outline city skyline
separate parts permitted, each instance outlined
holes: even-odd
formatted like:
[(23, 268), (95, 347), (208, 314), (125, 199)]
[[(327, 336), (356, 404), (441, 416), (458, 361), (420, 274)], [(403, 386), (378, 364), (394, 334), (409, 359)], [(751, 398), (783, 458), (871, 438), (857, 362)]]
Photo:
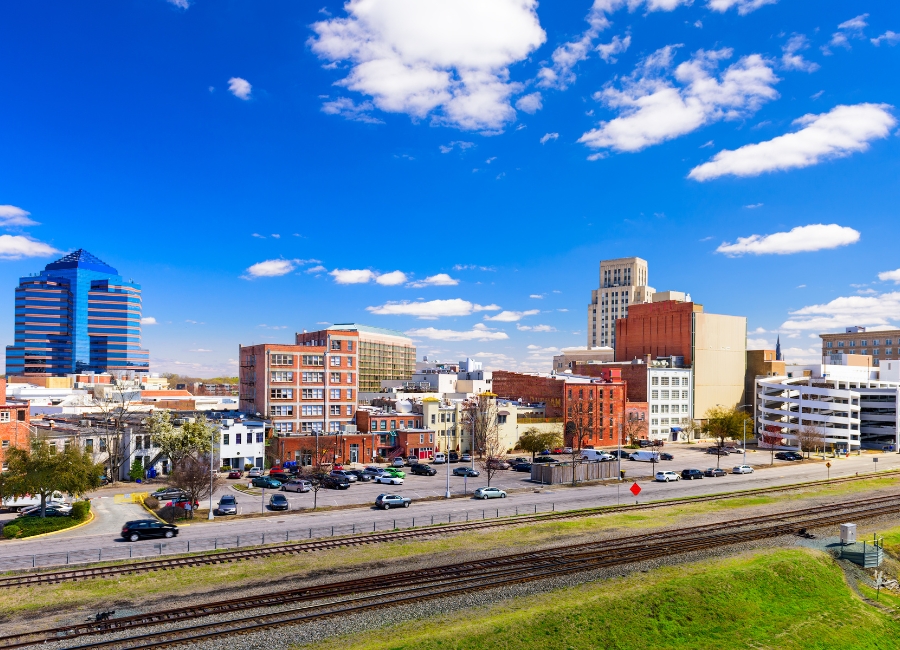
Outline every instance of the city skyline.
[[(409, 32), (430, 34), (437, 18), (412, 14), (401, 20), (378, 2), (366, 17), (354, 5), (237, 7), (155, 0), (73, 7), (51, 3), (59, 20), (45, 24), (46, 7), (5, 6), (0, 14), (13, 29), (2, 47), (9, 98), (0, 108), (5, 156), (0, 161), (0, 277), (10, 306), (17, 280), (73, 250), (85, 248), (143, 286), (144, 346), (151, 351), (151, 370), (204, 376), (237, 375), (237, 345), (290, 342), (294, 333), (348, 321), (403, 331), (416, 340), (419, 355), (449, 359), (479, 357), (489, 369), (546, 370), (558, 349), (585, 346), (585, 306), (598, 286), (600, 260), (635, 256), (648, 260), (648, 284), (658, 291), (683, 290), (710, 312), (748, 317), (748, 347), (774, 347), (778, 335), (788, 361), (818, 360), (822, 334), (853, 326), (896, 326), (900, 319), (900, 269), (889, 238), (898, 194), (897, 85), (886, 83), (900, 62), (900, 9), (875, 3), (819, 7), (815, 13), (785, 2), (637, 3), (635, 12), (614, 1), (579, 8), (498, 1), (493, 14), (465, 7), (468, 29), (444, 22), (434, 42), (422, 43)], [(388, 67), (408, 72), (406, 54), (422, 64), (424, 86), (406, 95), (389, 83)], [(350, 24), (371, 43), (388, 43), (402, 60), (381, 59), (338, 28)], [(14, 341), (14, 315), (8, 307), (0, 328), (7, 345)]]

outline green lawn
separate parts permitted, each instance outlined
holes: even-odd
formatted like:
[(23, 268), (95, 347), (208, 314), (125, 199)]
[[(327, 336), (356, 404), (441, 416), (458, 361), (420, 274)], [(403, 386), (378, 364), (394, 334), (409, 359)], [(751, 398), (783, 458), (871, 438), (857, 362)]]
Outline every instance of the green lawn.
[(504, 649), (527, 650), (613, 650), (755, 648), (794, 650), (840, 650), (897, 649), (899, 624), (880, 611), (859, 601), (845, 583), (840, 569), (824, 554), (799, 550), (764, 551), (730, 559), (659, 569), (651, 572), (504, 602), (479, 612), (473, 610), (396, 625), (384, 630), (337, 639), (328, 644), (346, 650), (452, 649), (457, 650)]

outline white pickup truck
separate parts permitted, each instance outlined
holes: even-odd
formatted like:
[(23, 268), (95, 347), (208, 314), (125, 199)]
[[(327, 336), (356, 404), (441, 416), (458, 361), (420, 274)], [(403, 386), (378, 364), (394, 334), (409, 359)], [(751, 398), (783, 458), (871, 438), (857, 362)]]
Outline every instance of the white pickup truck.
[[(24, 495), (26, 496), (15, 498), (11, 497), (2, 499), (2, 507), (11, 511), (16, 512), (24, 508), (41, 504), (41, 497), (37, 495)], [(64, 497), (62, 493), (57, 491), (52, 494), (47, 500), (47, 505), (54, 503), (64, 503)]]

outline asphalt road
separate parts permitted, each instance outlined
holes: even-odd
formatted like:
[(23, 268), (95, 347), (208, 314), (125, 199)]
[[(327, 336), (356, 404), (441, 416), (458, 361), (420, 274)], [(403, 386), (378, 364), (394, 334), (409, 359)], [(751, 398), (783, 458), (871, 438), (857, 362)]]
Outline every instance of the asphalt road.
[[(747, 463), (758, 467), (754, 473), (671, 483), (658, 483), (650, 480), (651, 464), (622, 461), (622, 468), (626, 470), (626, 480), (620, 484), (575, 487), (554, 486), (541, 488), (528, 480), (528, 474), (509, 471), (497, 472), (492, 484), (510, 491), (508, 498), (485, 501), (461, 498), (414, 502), (425, 497), (442, 497), (446, 488), (446, 475), (440, 465), (438, 475), (432, 477), (408, 476), (403, 487), (358, 482), (345, 491), (319, 490), (318, 505), (349, 505), (341, 510), (311, 511), (313, 493), (287, 495), (295, 511), (268, 514), (264, 517), (242, 518), (217, 517), (213, 522), (197, 520), (180, 527), (179, 540), (194, 540), (241, 535), (248, 536), (265, 532), (272, 541), (290, 529), (292, 538), (306, 537), (308, 528), (327, 529), (333, 525), (341, 532), (355, 525), (357, 530), (390, 529), (394, 520), (408, 526), (413, 516), (424, 524), (434, 515), (436, 521), (446, 521), (449, 515), (455, 521), (480, 518), (483, 508), (491, 515), (497, 507), (511, 515), (517, 507), (520, 512), (574, 509), (584, 507), (726, 492), (734, 490), (824, 479), (828, 472), (823, 462), (782, 463), (769, 467), (770, 455), (765, 452), (749, 452)], [(3, 540), (0, 544), (0, 557), (19, 556), (26, 554), (93, 549), (123, 543), (116, 539), (123, 522), (148, 516), (139, 505), (116, 504), (112, 496), (105, 494), (93, 499), (95, 522), (76, 530), (31, 541)], [(830, 460), (832, 478), (870, 471), (900, 468), (900, 454), (880, 454)], [(666, 449), (675, 454), (676, 460), (657, 464), (657, 469), (707, 468), (716, 466), (716, 456), (704, 454), (694, 446), (671, 445)], [(373, 508), (374, 498), (381, 492), (395, 492), (415, 500), (410, 509), (383, 511)], [(244, 513), (260, 512), (264, 497), (242, 494), (229, 485), (219, 492), (235, 494)], [(721, 467), (728, 469), (742, 462), (741, 455), (721, 458)], [(452, 493), (461, 493), (464, 488), (463, 478), (451, 478)], [(466, 480), (465, 488), (470, 491), (485, 484), (483, 478)], [(637, 499), (627, 490), (636, 480), (643, 489)], [(156, 541), (145, 540), (134, 544), (152, 546)]]

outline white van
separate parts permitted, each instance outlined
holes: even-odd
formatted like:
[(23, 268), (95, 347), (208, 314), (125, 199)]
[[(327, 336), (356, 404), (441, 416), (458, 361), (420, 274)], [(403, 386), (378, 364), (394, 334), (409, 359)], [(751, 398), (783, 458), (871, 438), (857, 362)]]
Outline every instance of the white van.
[[(16, 498), (10, 497), (2, 500), (2, 507), (7, 509), (12, 512), (17, 512), (27, 507), (38, 506), (41, 504), (41, 497), (36, 495), (27, 495)], [(64, 497), (61, 492), (55, 491), (46, 501), (47, 505), (64, 503)]]
[(659, 462), (659, 452), (653, 451), (639, 451), (632, 453), (628, 458), (633, 461), (654, 462)]
[(614, 460), (615, 457), (608, 453), (600, 450), (590, 449), (584, 449), (582, 452), (581, 459), (588, 461), (607, 461)]
[(447, 462), (446, 458), (446, 454), (442, 452), (435, 452), (434, 457), (433, 464), (444, 464)]

